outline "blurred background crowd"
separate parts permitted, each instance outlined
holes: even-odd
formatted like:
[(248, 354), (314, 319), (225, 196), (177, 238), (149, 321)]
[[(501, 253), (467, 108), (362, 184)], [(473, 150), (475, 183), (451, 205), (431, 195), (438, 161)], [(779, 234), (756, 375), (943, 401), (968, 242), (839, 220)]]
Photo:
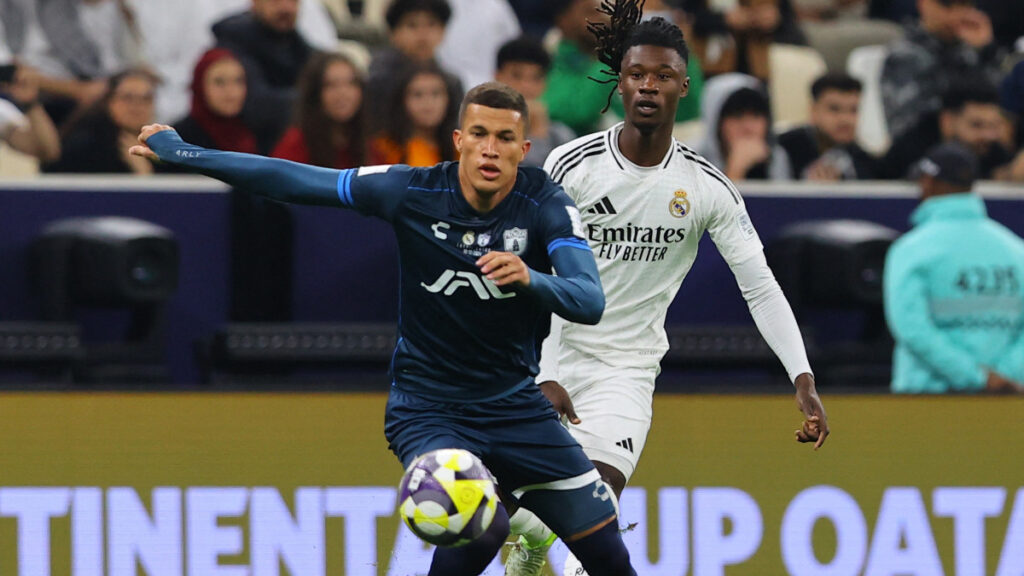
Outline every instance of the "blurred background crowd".
[[(585, 25), (603, 18), (596, 0), (17, 0), (0, 0), (0, 175), (48, 172), (153, 174), (167, 169), (126, 154), (142, 125), (154, 122), (172, 124), (187, 141), (209, 147), (262, 154), (336, 168), (389, 162), (421, 166), (456, 159), (450, 136), (464, 90), (496, 78), (519, 89), (531, 104), (531, 164), (540, 165), (553, 146), (619, 121), (622, 101), (613, 97), (609, 113), (602, 114), (611, 87), (593, 53), (593, 40)], [(677, 115), (677, 138), (697, 149), (733, 179), (806, 180), (823, 181), (901, 179), (932, 144), (957, 141), (977, 154), (982, 179), (1024, 182), (1024, 3), (1001, 0), (646, 0), (645, 15), (669, 18), (683, 29), (691, 47), (690, 90)]]

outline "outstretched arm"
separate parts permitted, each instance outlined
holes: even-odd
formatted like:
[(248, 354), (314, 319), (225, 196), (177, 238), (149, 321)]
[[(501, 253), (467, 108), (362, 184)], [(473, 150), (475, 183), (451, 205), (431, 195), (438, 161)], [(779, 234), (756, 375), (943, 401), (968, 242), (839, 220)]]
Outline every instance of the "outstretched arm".
[(731, 267), (759, 331), (785, 367), (796, 389), (796, 400), (798, 408), (805, 416), (804, 424), (796, 432), (796, 439), (801, 442), (815, 442), (815, 450), (823, 444), (829, 433), (827, 418), (823, 405), (816, 391), (815, 382), (807, 357), (801, 334), (793, 312), (765, 259), (763, 252), (759, 251), (749, 258)]
[(339, 177), (343, 172), (250, 154), (213, 150), (185, 143), (170, 126), (156, 124), (143, 127), (138, 144), (130, 149), (131, 154), (183, 167), (190, 171), (207, 175), (249, 192), (284, 202), (305, 204), (339, 206), (344, 205), (339, 196), (341, 192)]

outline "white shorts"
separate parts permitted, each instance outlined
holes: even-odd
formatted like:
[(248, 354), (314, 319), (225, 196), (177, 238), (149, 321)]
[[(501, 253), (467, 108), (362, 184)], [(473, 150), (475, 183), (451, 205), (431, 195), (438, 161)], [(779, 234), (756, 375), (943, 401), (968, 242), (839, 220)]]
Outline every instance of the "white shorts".
[(608, 464), (622, 472), (628, 481), (635, 469), (649, 432), (652, 418), (652, 403), (655, 380), (660, 368), (613, 367), (592, 356), (573, 350), (563, 348), (559, 360), (559, 382), (569, 393), (581, 423), (577, 425), (566, 423), (568, 429), (590, 459)]

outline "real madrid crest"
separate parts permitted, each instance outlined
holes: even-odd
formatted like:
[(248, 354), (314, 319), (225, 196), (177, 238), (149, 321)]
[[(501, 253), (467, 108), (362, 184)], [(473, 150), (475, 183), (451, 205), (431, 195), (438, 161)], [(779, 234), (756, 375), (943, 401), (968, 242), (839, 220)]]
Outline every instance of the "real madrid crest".
[(681, 218), (687, 215), (690, 211), (690, 203), (687, 197), (687, 193), (681, 189), (674, 192), (674, 196), (670, 202), (669, 210), (671, 215), (677, 218)]
[(474, 231), (470, 230), (465, 232), (462, 238), (462, 243), (467, 246), (472, 246), (475, 242), (476, 236)]

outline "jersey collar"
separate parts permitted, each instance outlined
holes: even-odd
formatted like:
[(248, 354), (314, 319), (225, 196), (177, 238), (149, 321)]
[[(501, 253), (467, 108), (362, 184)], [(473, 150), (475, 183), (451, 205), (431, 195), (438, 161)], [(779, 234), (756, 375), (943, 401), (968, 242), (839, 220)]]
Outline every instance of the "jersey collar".
[(645, 176), (658, 171), (666, 169), (669, 165), (675, 153), (677, 142), (673, 136), (671, 143), (667, 152), (661, 161), (656, 166), (640, 166), (627, 159), (618, 146), (618, 138), (624, 126), (624, 122), (620, 122), (606, 131), (606, 140), (612, 155), (619, 167), (623, 170), (638, 176)]

